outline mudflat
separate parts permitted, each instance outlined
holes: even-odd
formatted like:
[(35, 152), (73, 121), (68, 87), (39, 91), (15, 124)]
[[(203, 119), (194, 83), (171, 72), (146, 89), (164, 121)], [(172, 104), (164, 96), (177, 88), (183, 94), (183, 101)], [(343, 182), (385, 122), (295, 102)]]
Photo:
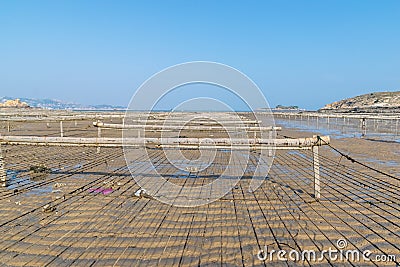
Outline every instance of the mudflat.
[[(358, 160), (391, 175), (385, 175), (348, 160), (327, 146), (320, 147), (321, 181), (321, 199), (316, 201), (313, 194), (313, 177), (312, 152), (308, 150), (284, 150), (276, 152), (271, 170), (260, 188), (253, 192), (248, 190), (257, 156), (247, 162), (238, 156), (234, 166), (245, 169), (245, 174), (235, 187), (219, 200), (197, 207), (178, 207), (160, 202), (150, 197), (138, 197), (136, 193), (140, 188), (130, 172), (139, 177), (149, 174), (149, 165), (144, 163), (145, 156), (149, 156), (158, 172), (167, 180), (179, 185), (196, 187), (212, 182), (227, 165), (228, 151), (219, 150), (212, 165), (196, 174), (172, 168), (161, 149), (136, 149), (132, 154), (135, 158), (128, 169), (122, 148), (108, 148), (60, 147), (1, 145), (9, 186), (0, 188), (0, 263), (5, 266), (80, 266), (84, 265), (109, 266), (204, 266), (209, 265), (264, 266), (272, 263), (277, 266), (315, 265), (324, 266), (392, 266), (400, 260), (400, 190), (399, 144), (354, 138), (332, 139), (332, 146)], [(3, 122), (1, 135), (59, 135), (58, 122), (14, 122), (10, 133)], [(65, 136), (97, 136), (97, 131), (89, 119), (64, 123)], [(262, 260), (260, 252), (268, 250), (298, 251), (316, 251), (316, 258), (282, 261), (275, 254)], [(371, 251), (371, 260), (347, 258), (334, 260), (321, 251), (331, 249)], [(303, 137), (316, 134), (292, 129), (282, 129), (281, 135)], [(122, 132), (110, 129), (102, 131), (103, 136), (118, 137)], [(189, 159), (198, 159), (198, 150), (187, 150), (184, 155)], [(383, 255), (392, 260), (379, 263), (375, 257)], [(34, 166), (44, 166), (49, 172), (35, 172)], [(113, 119), (112, 123), (121, 123), (120, 119)]]

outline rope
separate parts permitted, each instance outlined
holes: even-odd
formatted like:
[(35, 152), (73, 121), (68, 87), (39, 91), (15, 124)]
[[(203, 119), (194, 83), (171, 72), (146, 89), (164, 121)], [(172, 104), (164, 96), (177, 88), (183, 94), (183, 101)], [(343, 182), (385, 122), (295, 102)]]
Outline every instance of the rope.
[[(372, 167), (360, 161), (353, 158), (349, 155), (344, 153), (338, 149), (334, 147), (329, 143), (328, 143), (324, 140), (318, 135), (317, 136), (317, 140), (320, 141), (324, 142), (325, 144), (333, 150), (341, 155), (341, 159), (343, 157), (352, 162), (352, 163), (356, 163), (364, 167), (369, 169), (386, 176), (400, 181), (400, 178), (394, 176), (390, 174)], [(294, 137), (278, 134), (279, 135), (285, 138), (288, 138), (295, 139)], [(340, 164), (340, 159), (339, 162)]]
[(340, 155), (353, 163), (356, 163), (364, 167), (369, 169), (386, 176), (397, 180), (400, 180), (400, 178), (394, 176), (385, 172), (372, 167), (360, 161), (355, 159), (348, 155), (342, 152), (325, 141), (318, 135), (317, 138), (318, 141), (322, 141), (323, 142), (331, 148), (331, 149), (340, 154)]

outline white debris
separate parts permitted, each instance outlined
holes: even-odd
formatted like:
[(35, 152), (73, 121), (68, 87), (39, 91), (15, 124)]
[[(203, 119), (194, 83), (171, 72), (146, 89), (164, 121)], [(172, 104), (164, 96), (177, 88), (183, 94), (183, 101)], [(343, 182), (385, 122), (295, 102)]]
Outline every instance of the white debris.
[(134, 195), (139, 198), (146, 198), (153, 199), (153, 195), (152, 197), (150, 194), (149, 195), (145, 189), (140, 189), (136, 191)]
[(144, 197), (143, 196), (146, 192), (146, 190), (144, 189), (140, 189), (136, 191), (134, 195), (137, 197), (142, 198), (140, 197)]

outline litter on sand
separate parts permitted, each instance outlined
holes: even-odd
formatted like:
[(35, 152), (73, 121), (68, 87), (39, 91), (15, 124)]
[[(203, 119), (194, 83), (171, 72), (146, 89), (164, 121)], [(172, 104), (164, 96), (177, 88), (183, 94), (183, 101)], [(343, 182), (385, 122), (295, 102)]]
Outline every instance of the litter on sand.
[(52, 212), (56, 210), (56, 208), (48, 204), (43, 207), (43, 212), (48, 213)]
[(105, 188), (99, 187), (101, 188), (91, 188), (88, 190), (90, 194), (91, 193), (103, 193), (101, 194), (105, 195), (109, 194), (113, 192), (113, 189), (111, 188)]
[(153, 199), (153, 196), (149, 195), (146, 191), (145, 189), (140, 189), (136, 191), (134, 195), (136, 196), (134, 197), (143, 198), (148, 198)]

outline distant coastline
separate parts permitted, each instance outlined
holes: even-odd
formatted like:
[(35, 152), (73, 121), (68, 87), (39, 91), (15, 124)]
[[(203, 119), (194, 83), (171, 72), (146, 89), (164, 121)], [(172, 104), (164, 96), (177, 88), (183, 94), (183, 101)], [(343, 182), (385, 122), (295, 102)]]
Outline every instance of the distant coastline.
[(19, 97), (13, 97), (5, 96), (0, 98), (0, 103), (11, 102), (17, 99), (21, 101), (19, 102), (25, 103), (31, 108), (37, 108), (53, 110), (86, 110), (90, 111), (97, 110), (102, 110), (106, 111), (115, 110), (124, 110), (127, 108), (123, 106), (118, 106), (106, 104), (94, 105), (86, 105), (77, 103), (69, 102), (65, 102), (60, 100), (50, 99), (39, 99)]

